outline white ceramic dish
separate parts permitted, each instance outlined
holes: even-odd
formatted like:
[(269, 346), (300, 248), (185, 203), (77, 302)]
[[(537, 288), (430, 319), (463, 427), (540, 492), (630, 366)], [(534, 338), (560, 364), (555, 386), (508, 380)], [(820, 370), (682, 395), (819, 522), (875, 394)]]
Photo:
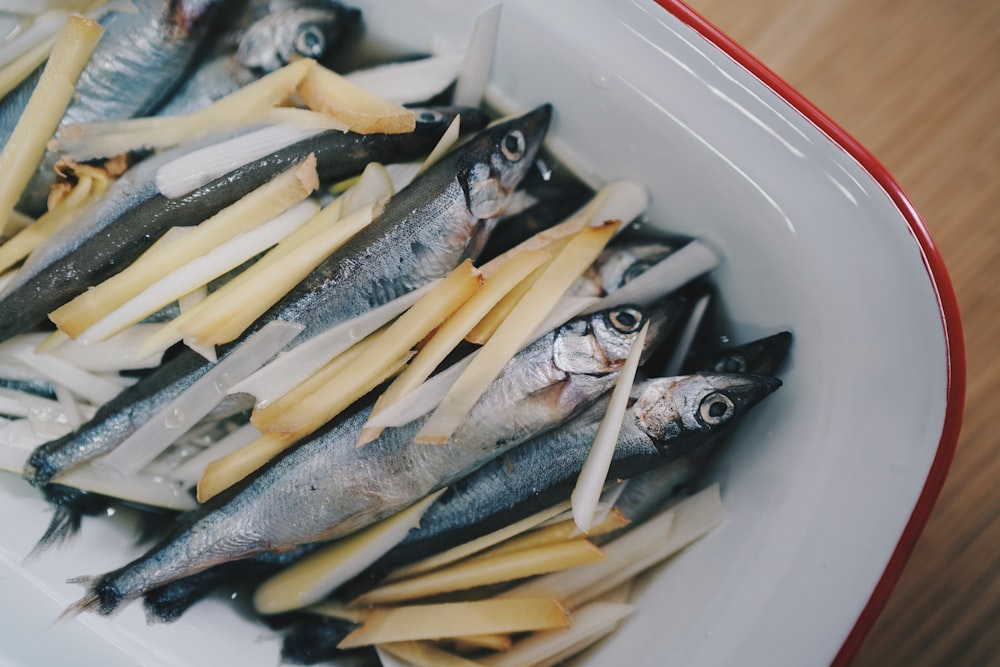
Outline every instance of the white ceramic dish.
[[(647, 224), (706, 239), (722, 252), (724, 264), (716, 273), (732, 340), (742, 341), (787, 327), (796, 334), (782, 389), (746, 420), (715, 470), (731, 519), (648, 581), (636, 598), (641, 610), (588, 657), (587, 664), (718, 666), (847, 664), (885, 600), (938, 494), (956, 444), (964, 394), (964, 356), (955, 297), (932, 240), (904, 194), (874, 158), (810, 104), (730, 40), (679, 2), (642, 0), (595, 2), (507, 0), (490, 93), (497, 103), (524, 110), (544, 101), (554, 103), (553, 144), (593, 183), (628, 177), (648, 184), (653, 196)], [(52, 624), (60, 612), (81, 590), (64, 579), (117, 567), (136, 553), (125, 521), (91, 521), (71, 551), (23, 564), (49, 515), (35, 493), (7, 474), (0, 478), (0, 499), (5, 527), (0, 540), (0, 664), (203, 665), (275, 665), (280, 645), (267, 630), (240, 617), (228, 601), (210, 599), (170, 626), (146, 626), (138, 604), (110, 620), (89, 616)], [(490, 1), (359, 2), (373, 34), (401, 48), (427, 50), (432, 44), (462, 47), (473, 16)]]

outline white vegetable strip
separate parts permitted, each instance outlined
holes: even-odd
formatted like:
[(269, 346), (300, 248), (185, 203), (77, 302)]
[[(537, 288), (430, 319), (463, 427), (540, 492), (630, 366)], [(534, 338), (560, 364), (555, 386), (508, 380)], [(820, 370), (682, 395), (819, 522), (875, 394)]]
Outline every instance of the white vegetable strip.
[(276, 359), (231, 388), (230, 393), (247, 393), (254, 396), (259, 407), (265, 407), (306, 379), (354, 344), (392, 320), (407, 309), (439, 281), (435, 281), (357, 317), (333, 327), (280, 355)]
[(197, 508), (197, 502), (190, 496), (185, 487), (161, 477), (139, 474), (123, 477), (112, 471), (99, 469), (91, 465), (77, 468), (59, 476), (56, 481), (62, 484), (116, 498), (153, 506), (180, 511), (187, 511)]
[(59, 402), (29, 394), (22, 394), (18, 399), (25, 408), (27, 418), (35, 434), (47, 440), (56, 439), (70, 432), (72, 428), (71, 423), (71, 417), (66, 410), (66, 406)]
[(214, 460), (239, 449), (259, 438), (261, 434), (253, 425), (248, 423), (193, 456), (167, 474), (171, 479), (181, 482), (187, 487), (194, 486), (201, 476), (206, 465)]
[(501, 4), (498, 2), (477, 16), (456, 83), (453, 104), (477, 107), (482, 103), (493, 62), (499, 29), (501, 12)]
[[(151, 368), (158, 366), (162, 358), (162, 352), (142, 357), (138, 355), (139, 348), (146, 336), (159, 325), (153, 324), (136, 324), (101, 342), (85, 345), (68, 338), (52, 350), (49, 354), (82, 369), (94, 372), (116, 372), (124, 370)], [(39, 342), (46, 338), (42, 335)]]
[(260, 584), (254, 592), (253, 603), (258, 613), (275, 614), (302, 608), (320, 601), (341, 585), (362, 572), (403, 539), (411, 529), (419, 524), (420, 519), (433, 502), (443, 493), (443, 489), (428, 496), (400, 512), (349, 536), (334, 542), (309, 555)]
[(649, 325), (646, 321), (633, 343), (629, 353), (616, 381), (608, 406), (582, 468), (571, 496), (571, 500), (574, 520), (579, 530), (586, 534), (590, 530), (601, 494), (603, 490), (627, 407), (631, 389), (643, 350)]
[[(178, 305), (180, 316), (188, 313), (206, 299), (208, 294), (208, 289), (205, 285), (178, 298)], [(211, 363), (215, 363), (217, 359), (217, 353), (214, 345), (199, 345), (191, 339), (182, 337), (183, 343)], [(142, 345), (141, 349), (161, 349), (165, 352), (167, 346), (163, 347), (149, 345), (149, 336)], [(163, 327), (155, 332), (160, 334), (168, 325), (161, 325)], [(170, 322), (176, 322), (178, 317)]]
[(162, 166), (156, 174), (156, 185), (161, 194), (171, 199), (181, 197), (230, 172), (287, 146), (320, 133), (323, 129), (313, 128), (302, 128), (285, 124), (281, 124), (260, 129), (192, 152)]
[(23, 394), (17, 391), (0, 387), (0, 413), (11, 417), (22, 418), (27, 418), (29, 409), (21, 399)]
[(186, 294), (233, 269), (277, 243), (304, 223), (318, 211), (319, 207), (314, 201), (305, 200), (272, 219), (238, 235), (178, 268), (157, 281), (81, 333), (77, 338), (79, 342), (87, 344), (104, 340)]
[(360, 210), (394, 194), (393, 185), (391, 178), (384, 165), (376, 162), (370, 162), (362, 172), (355, 184), (344, 193), (339, 217), (344, 218)]
[(47, 41), (58, 33), (65, 24), (69, 14), (65, 10), (52, 9), (38, 15), (29, 27), (12, 40), (0, 44), (0, 66), (5, 65), (32, 49), (38, 44)]
[(574, 612), (572, 616), (572, 622), (569, 628), (537, 632), (519, 641), (508, 651), (487, 656), (480, 659), (481, 664), (491, 667), (545, 667), (556, 664), (583, 650), (611, 632), (635, 610), (634, 605), (608, 602), (594, 602)]
[[(81, 415), (81, 406), (75, 399), (70, 391), (60, 384), (55, 385), (56, 396), (66, 418), (69, 429), (72, 430), (78, 429), (82, 422)], [(91, 414), (88, 418), (91, 416), (94, 410), (93, 406), (89, 406)]]
[(444, 650), (427, 641), (406, 641), (386, 643), (376, 646), (376, 650), (383, 667), (481, 667), (481, 663)]
[(17, 358), (27, 365), (41, 372), (53, 381), (65, 386), (77, 395), (95, 405), (100, 405), (110, 400), (122, 390), (121, 385), (84, 370), (51, 355), (39, 355), (29, 350), (23, 350), (15, 354)]
[(407, 62), (393, 63), (355, 71), (345, 76), (350, 81), (380, 96), (399, 104), (410, 104), (423, 102), (432, 98), (447, 88), (457, 77), (465, 56), (461, 54), (444, 54)]
[[(25, 464), (34, 449), (46, 440), (36, 435), (27, 419), (15, 419), (9, 420), (0, 418), (0, 470), (21, 474)], [(0, 395), (0, 407), (8, 400)]]
[(542, 594), (552, 594), (570, 609), (576, 609), (643, 571), (650, 568), (686, 547), (721, 523), (727, 517), (716, 484), (682, 501), (602, 547), (609, 559), (604, 562), (537, 578), (502, 593), (500, 597), (519, 597)]
[(687, 356), (706, 312), (711, 298), (709, 294), (704, 294), (695, 304), (683, 331), (661, 376), (670, 377), (678, 375)]
[(96, 461), (94, 465), (110, 468), (121, 475), (131, 475), (147, 464), (223, 400), (234, 384), (256, 370), (292, 340), (302, 330), (302, 326), (275, 320), (269, 323), (247, 340), (138, 429), (114, 450)]
[(695, 278), (716, 268), (720, 263), (720, 257), (704, 243), (694, 240), (684, 246), (618, 289), (594, 304), (587, 312), (592, 312), (626, 304), (647, 305), (682, 286)]

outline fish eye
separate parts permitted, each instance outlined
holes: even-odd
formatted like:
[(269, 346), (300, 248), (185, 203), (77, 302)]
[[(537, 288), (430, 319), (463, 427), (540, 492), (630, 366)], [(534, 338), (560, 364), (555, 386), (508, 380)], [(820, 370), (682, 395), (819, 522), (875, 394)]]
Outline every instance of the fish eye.
[(519, 161), (523, 156), (525, 151), (526, 145), (524, 134), (518, 130), (513, 130), (504, 137), (501, 142), (501, 149), (504, 156), (511, 161)]
[(632, 308), (622, 308), (610, 312), (607, 317), (610, 324), (615, 329), (622, 333), (633, 333), (639, 330), (643, 322), (643, 315), (639, 310)]
[(639, 260), (630, 265), (623, 273), (622, 280), (622, 284), (627, 283), (646, 272), (652, 265), (651, 261)]
[(438, 111), (430, 109), (426, 109), (420, 111), (416, 118), (417, 122), (430, 123), (435, 123), (440, 122), (444, 119), (444, 115)]
[(715, 364), (715, 371), (727, 373), (744, 373), (747, 369), (747, 362), (745, 357), (739, 353), (734, 355), (728, 355)]
[(702, 421), (709, 426), (713, 426), (721, 424), (729, 420), (733, 415), (735, 411), (735, 407), (731, 399), (727, 396), (718, 392), (713, 392), (704, 398), (701, 403), (699, 409), (699, 414)]
[(307, 57), (317, 57), (322, 55), (326, 48), (326, 39), (321, 29), (314, 25), (306, 25), (300, 27), (296, 34), (294, 44), (295, 51), (302, 56)]

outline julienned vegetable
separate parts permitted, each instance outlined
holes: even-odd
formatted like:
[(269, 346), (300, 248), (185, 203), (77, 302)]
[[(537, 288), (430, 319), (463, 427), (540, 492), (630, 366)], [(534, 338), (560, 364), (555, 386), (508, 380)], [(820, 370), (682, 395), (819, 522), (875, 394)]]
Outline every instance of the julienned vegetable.
[[(171, 231), (112, 277), (50, 312), (60, 331), (11, 352), (10, 359), (53, 385), (55, 400), (2, 390), (0, 410), (15, 419), (0, 425), (0, 433), (20, 439), (0, 454), (2, 464), (16, 472), (32, 446), (26, 474), (36, 484), (54, 480), (131, 501), (182, 511), (196, 505), (186, 492), (197, 478), (197, 501), (220, 497), (184, 520), (173, 534), (131, 564), (87, 581), (87, 593), (69, 612), (111, 613), (121, 604), (226, 562), (338, 539), (267, 579), (255, 592), (258, 612), (332, 613), (359, 625), (339, 646), (377, 646), (380, 654), (417, 664), (548, 664), (573, 654), (615, 627), (632, 609), (607, 592), (690, 544), (724, 518), (717, 488), (702, 492), (636, 527), (618, 510), (611, 468), (638, 364), (681, 321), (679, 296), (665, 306), (659, 300), (714, 268), (720, 260), (707, 246), (692, 240), (661, 263), (600, 283), (601, 298), (568, 294), (575, 284), (594, 280), (609, 243), (644, 207), (648, 196), (640, 184), (618, 181), (601, 190), (584, 209), (477, 268), (462, 256), (475, 254), (534, 160), (552, 110), (542, 107), (457, 147), (458, 118), (418, 170), (412, 187), (397, 193), (388, 171), (373, 161), (348, 191), (320, 210), (313, 193), (325, 187), (314, 156), (280, 173), (204, 223)], [(409, 133), (418, 115), (378, 92), (303, 58), (191, 115), (69, 127), (55, 143), (79, 159), (182, 144), (215, 131), (258, 122), (291, 124), (288, 132), (247, 133), (274, 142), (308, 140), (317, 126), (361, 133)], [(596, 402), (619, 378), (598, 440), (570, 508), (568, 488), (557, 503), (494, 532), (390, 570), (383, 563), (435, 509), (450, 501), (451, 486), (495, 456), (554, 429)], [(393, 270), (397, 259), (408, 268), (362, 276), (368, 296), (330, 329), (336, 350), (317, 360), (303, 361), (323, 340), (314, 319), (284, 321), (288, 293), (339, 288), (301, 286), (331, 265), (343, 283), (383, 261)], [(1, 271), (31, 255), (55, 229), (104, 196), (110, 172), (77, 165), (74, 183), (48, 213), (0, 248)], [(161, 167), (156, 176), (161, 193), (180, 198), (265, 154), (243, 142), (205, 149), (215, 166), (188, 179), (185, 157)], [(185, 372), (183, 387), (154, 401), (115, 372), (158, 364), (164, 350), (180, 342), (208, 358), (213, 366)], [(464, 103), (479, 104), (500, 16), (496, 7), (480, 20), (459, 72), (455, 95)], [(714, 404), (675, 403), (685, 430), (712, 432), (780, 385), (762, 379), (751, 400), (716, 386)], [(130, 418), (135, 429), (67, 464), (55, 444), (89, 428), (115, 410), (131, 409), (134, 395), (149, 403)], [(58, 355), (128, 339), (135, 342), (122, 359), (96, 373)], [(465, 225), (401, 243), (384, 220), (399, 216), (410, 225), (432, 226), (451, 214)], [(431, 374), (470, 343), (482, 347), (433, 378)], [(385, 579), (380, 585), (345, 595), (361, 573)], [(160, 325), (138, 321), (177, 302), (181, 306)], [(682, 359), (700, 315), (696, 313), (670, 363)], [(248, 389), (257, 402), (248, 423), (239, 395)], [(33, 417), (42, 404), (58, 416), (44, 424)], [(51, 62), (58, 64), (71, 36), (57, 43)], [(209, 438), (194, 436), (194, 427), (217, 429)], [(454, 58), (437, 61), (435, 73), (453, 67)], [(313, 110), (274, 108), (291, 102)], [(382, 384), (376, 396), (350, 408)]]

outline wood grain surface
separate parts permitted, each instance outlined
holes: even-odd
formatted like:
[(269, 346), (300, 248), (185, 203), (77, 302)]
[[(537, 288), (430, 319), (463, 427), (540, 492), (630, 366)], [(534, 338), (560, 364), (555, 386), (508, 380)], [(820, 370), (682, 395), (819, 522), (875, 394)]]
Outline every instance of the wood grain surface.
[(939, 246), (957, 293), (965, 334), (968, 379), (965, 415), (957, 455), (935, 509), (885, 609), (856, 657), (854, 667), (1000, 666), (1000, 353), (1000, 1), (984, 0), (687, 0), (688, 4), (789, 82), (870, 150), (887, 167), (916, 206)]

